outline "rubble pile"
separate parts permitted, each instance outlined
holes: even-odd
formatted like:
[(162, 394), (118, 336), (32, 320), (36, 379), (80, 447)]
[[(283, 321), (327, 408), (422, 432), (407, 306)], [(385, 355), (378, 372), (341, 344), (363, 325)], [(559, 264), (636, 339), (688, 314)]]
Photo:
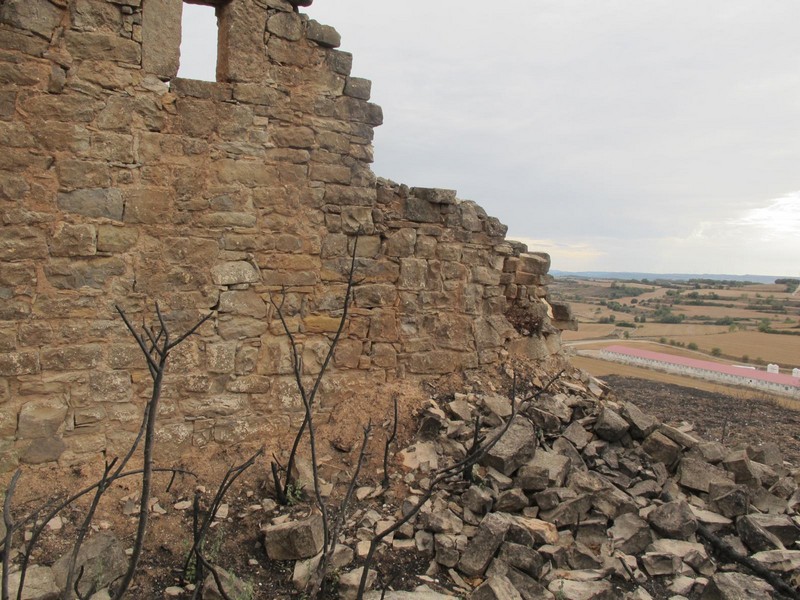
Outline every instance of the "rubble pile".
[[(784, 462), (774, 442), (734, 449), (699, 437), (687, 423), (677, 427), (664, 424), (627, 402), (617, 402), (603, 383), (584, 374), (563, 378), (538, 398), (523, 404), (507, 432), (474, 469), (473, 480), (438, 490), (412, 521), (387, 540), (397, 549), (412, 547), (432, 558), (427, 576), (442, 582), (449, 580), (451, 592), (474, 599), (575, 600), (626, 598), (641, 600), (654, 597), (715, 599), (778, 598), (800, 585), (800, 470)], [(409, 472), (405, 479), (411, 490), (396, 518), (417, 504), (437, 468), (465, 458), (473, 438), (475, 419), (480, 416), (487, 441), (512, 414), (512, 401), (496, 393), (459, 394), (425, 408), (416, 442), (399, 454)], [(780, 591), (739, 564), (729, 551), (758, 562), (788, 586)], [(357, 536), (366, 539), (388, 522), (373, 511), (362, 512)], [(356, 542), (357, 555), (364, 542)]]

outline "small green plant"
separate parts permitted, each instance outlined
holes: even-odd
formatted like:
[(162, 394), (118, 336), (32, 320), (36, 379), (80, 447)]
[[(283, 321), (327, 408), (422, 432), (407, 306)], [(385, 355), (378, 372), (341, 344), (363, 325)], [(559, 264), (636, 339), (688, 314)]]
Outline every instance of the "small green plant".
[(302, 485), (289, 484), (286, 490), (287, 504), (291, 506), (295, 505), (303, 501), (305, 497), (304, 488)]

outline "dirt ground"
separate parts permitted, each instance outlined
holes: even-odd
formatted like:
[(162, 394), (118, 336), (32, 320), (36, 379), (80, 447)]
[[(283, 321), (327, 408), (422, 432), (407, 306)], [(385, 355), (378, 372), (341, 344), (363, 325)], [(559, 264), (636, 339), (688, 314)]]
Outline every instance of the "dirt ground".
[(731, 447), (766, 442), (778, 443), (787, 461), (800, 466), (800, 412), (785, 409), (766, 398), (739, 392), (734, 395), (682, 386), (669, 383), (615, 375), (606, 375), (602, 378), (611, 386), (617, 398), (633, 402), (642, 409), (668, 424), (679, 424), (685, 421), (694, 425), (694, 430), (707, 440), (720, 441)]
[[(800, 465), (800, 412), (790, 412), (762, 399), (735, 397), (720, 393), (630, 377), (604, 376), (618, 398), (632, 401), (666, 423), (691, 422), (698, 433), (710, 440), (723, 440), (730, 445), (777, 441), (787, 459)], [(206, 558), (236, 574), (252, 587), (246, 600), (277, 600), (303, 597), (291, 585), (293, 563), (270, 561), (263, 548), (260, 527), (281, 515), (308, 514), (311, 503), (305, 498), (288, 507), (274, 508), (269, 477), (270, 455), (265, 455), (236, 482), (227, 496), (228, 514), (213, 525), (206, 542)], [(182, 564), (190, 547), (192, 525), (191, 510), (176, 509), (175, 503), (191, 499), (199, 488), (202, 507), (208, 506), (227, 465), (239, 464), (253, 448), (238, 448), (184, 458), (180, 466), (200, 471), (200, 480), (180, 475), (168, 490), (169, 474), (156, 476), (155, 492), (161, 512), (153, 512), (141, 564), (128, 597), (137, 600), (164, 598), (164, 589), (179, 583)], [(99, 465), (90, 464), (70, 469), (42, 468), (27, 472), (22, 479), (13, 512), (17, 518), (49, 498), (74, 490), (97, 478)], [(446, 572), (425, 580), (428, 557), (384, 546), (375, 564), (385, 581), (392, 580), (394, 589), (411, 589), (423, 583), (442, 590), (453, 589)], [(102, 501), (93, 528), (113, 532), (127, 548), (132, 545), (136, 523), (135, 515), (125, 514), (137, 497), (138, 478), (123, 479)], [(88, 498), (62, 513), (63, 523), (59, 529), (47, 529), (32, 559), (35, 564), (51, 564), (69, 549), (88, 505)], [(344, 484), (358, 455), (357, 440), (361, 430), (354, 419), (350, 427), (337, 426), (338, 436), (327, 435), (322, 451), (342, 466), (327, 471), (331, 481), (340, 480), (333, 497), (344, 494)], [(376, 509), (383, 515), (394, 515), (408, 493), (400, 478), (396, 479), (389, 491), (378, 499), (354, 502), (351, 512), (354, 522), (368, 509)], [(369, 463), (360, 484), (375, 485), (380, 481), (380, 466), (387, 423), (376, 418)], [(414, 429), (413, 410), (404, 411), (400, 447), (408, 443)], [(446, 386), (427, 392), (437, 396), (450, 391)], [(371, 411), (365, 406), (360, 406), (362, 416)], [(335, 513), (339, 501), (330, 502)]]

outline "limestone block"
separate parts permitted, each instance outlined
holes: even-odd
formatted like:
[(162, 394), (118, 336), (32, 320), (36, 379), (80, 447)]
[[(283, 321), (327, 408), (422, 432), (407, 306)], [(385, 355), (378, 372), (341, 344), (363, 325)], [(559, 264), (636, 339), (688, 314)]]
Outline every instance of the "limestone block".
[(20, 410), (16, 435), (20, 439), (30, 439), (51, 437), (55, 435), (63, 424), (67, 413), (67, 403), (57, 398), (43, 398), (25, 403)]
[(555, 579), (548, 584), (547, 589), (558, 597), (560, 595), (571, 600), (615, 600), (618, 596), (612, 585), (609, 581), (602, 580), (596, 581), (584, 581), (568, 579)]
[(505, 542), (501, 545), (498, 558), (509, 565), (516, 568), (525, 573), (536, 578), (540, 576), (544, 563), (542, 556), (535, 550), (527, 546), (510, 542)]
[(620, 415), (610, 408), (606, 406), (602, 410), (595, 424), (595, 433), (602, 439), (612, 442), (619, 440), (628, 431), (629, 427), (628, 423)]
[(282, 12), (272, 15), (267, 22), (267, 31), (270, 33), (291, 41), (297, 41), (303, 38), (304, 31), (302, 19), (298, 13), (290, 12)]
[(252, 264), (244, 261), (233, 261), (214, 265), (211, 269), (211, 274), (213, 282), (217, 285), (234, 285), (250, 283), (255, 283), (259, 281), (259, 274)]
[(504, 576), (495, 575), (489, 578), (472, 592), (469, 596), (470, 600), (521, 600), (523, 598), (508, 578)]
[(774, 589), (768, 583), (757, 577), (736, 572), (718, 572), (712, 576), (701, 597), (704, 600), (736, 600), (746, 598), (750, 600), (771, 600), (774, 596)]
[(229, 313), (248, 316), (259, 319), (267, 316), (267, 307), (266, 303), (259, 294), (249, 290), (235, 291), (231, 290), (220, 293), (219, 313)]
[[(60, 591), (56, 583), (52, 568), (46, 566), (32, 565), (26, 570), (25, 585), (21, 598), (23, 600), (51, 600), (59, 597)], [(21, 571), (16, 571), (9, 574), (8, 581), (8, 587), (12, 597), (16, 598), (16, 591), (19, 585), (21, 577)], [(0, 583), (3, 579), (0, 575)]]
[(191, 397), (181, 400), (180, 404), (185, 413), (192, 416), (197, 417), (229, 416), (240, 412), (248, 407), (247, 396), (243, 394), (217, 394), (212, 396), (205, 396)]
[(373, 308), (393, 305), (397, 297), (397, 290), (395, 286), (387, 284), (367, 284), (356, 287), (354, 293), (356, 306), (363, 308)]
[(236, 342), (224, 342), (220, 343), (206, 344), (206, 369), (212, 373), (233, 373), (235, 365)]
[(712, 483), (723, 484), (731, 484), (733, 479), (722, 469), (700, 460), (685, 457), (681, 459), (679, 466), (679, 480), (681, 485), (693, 490), (707, 492), (709, 491), (709, 487)]
[(4, 226), (0, 231), (0, 259), (12, 261), (46, 257), (48, 253), (47, 243), (43, 232), (37, 229), (31, 227), (11, 226)]
[(100, 252), (124, 252), (131, 249), (136, 243), (136, 241), (139, 237), (139, 231), (134, 227), (120, 227), (112, 225), (101, 225), (97, 227), (97, 250)]
[(393, 342), (399, 340), (399, 332), (396, 315), (393, 311), (374, 311), (374, 314), (370, 317), (368, 338), (372, 341)]
[(661, 534), (668, 537), (685, 540), (697, 530), (697, 521), (688, 504), (685, 501), (679, 500), (666, 503), (652, 511), (648, 515), (648, 519), (652, 527)]
[(324, 47), (331, 48), (338, 48), (341, 43), (341, 35), (332, 27), (321, 24), (314, 20), (309, 20), (306, 33), (306, 38)]
[(225, 598), (245, 598), (252, 597), (253, 591), (252, 586), (248, 584), (228, 571), (217, 566), (214, 567), (220, 579), (225, 596), (220, 592), (213, 574), (209, 573), (206, 578), (203, 585), (203, 600), (222, 600)]
[(362, 207), (344, 207), (341, 214), (342, 226), (342, 230), (344, 233), (364, 235), (372, 235), (375, 231), (375, 226), (373, 220), (372, 209), (368, 207)]
[(535, 252), (533, 253), (524, 253), (519, 256), (518, 271), (521, 271), (537, 275), (545, 275), (549, 271), (551, 262), (549, 254), (542, 252)]
[(371, 92), (371, 81), (367, 79), (352, 77), (348, 77), (346, 80), (344, 90), (344, 94), (348, 96), (365, 100), (369, 100)]
[(4, 353), (0, 354), (0, 376), (4, 377), (31, 374), (37, 373), (40, 370), (38, 353), (34, 351), (26, 351), (24, 352), (18, 352)]
[(482, 576), (500, 545), (502, 544), (504, 537), (510, 526), (509, 520), (498, 513), (491, 513), (482, 519), (477, 532), (464, 550), (458, 565), (460, 571), (470, 577)]
[(426, 288), (426, 283), (428, 268), (427, 261), (423, 259), (411, 258), (402, 258), (400, 261), (400, 277), (397, 283), (398, 289), (405, 290), (419, 290)]
[(347, 76), (351, 73), (352, 67), (353, 57), (351, 53), (338, 50), (334, 50), (326, 53), (326, 61), (332, 72), (341, 75)]
[(87, 344), (43, 349), (40, 354), (40, 358), (42, 369), (57, 371), (91, 369), (97, 366), (102, 355), (102, 346), (98, 344)]
[(656, 460), (662, 462), (668, 468), (675, 464), (680, 456), (681, 450), (680, 446), (676, 444), (658, 431), (653, 431), (645, 440), (642, 445), (642, 449), (650, 456)]
[(746, 483), (757, 479), (757, 474), (750, 459), (745, 450), (739, 450), (730, 453), (723, 461), (723, 465), (727, 471), (733, 474), (737, 483)]
[(41, 438), (32, 440), (25, 450), (21, 453), (19, 458), (20, 462), (27, 464), (39, 464), (56, 461), (63, 454), (66, 449), (66, 445), (60, 437), (51, 437), (47, 438)]
[(130, 373), (123, 371), (93, 371), (89, 378), (89, 388), (92, 394), (92, 400), (96, 402), (128, 402), (132, 399), (132, 385)]
[(22, 29), (28, 30), (49, 40), (62, 18), (63, 10), (46, 0), (7, 0), (0, 9), (0, 22)]
[(527, 419), (515, 419), (501, 438), (486, 454), (482, 460), (481, 464), (491, 467), (507, 476), (509, 476), (533, 456), (536, 448), (536, 437), (533, 427)]
[(111, 279), (126, 274), (126, 263), (120, 258), (112, 257), (110, 258), (97, 258), (86, 260), (68, 259), (62, 258), (54, 259), (46, 265), (44, 271), (48, 281), (54, 287), (67, 290), (78, 289), (84, 286), (101, 290)]
[(71, 192), (59, 193), (57, 197), (58, 208), (64, 211), (89, 217), (114, 219), (112, 220), (122, 221), (124, 202), (121, 192), (117, 189), (88, 188), (75, 190)]
[(615, 548), (626, 554), (637, 555), (642, 554), (647, 547), (652, 542), (653, 537), (647, 522), (634, 513), (626, 513), (614, 519), (614, 525), (608, 530)]
[[(81, 594), (87, 595), (90, 590), (102, 589), (123, 575), (127, 571), (128, 560), (121, 542), (112, 533), (100, 532), (92, 535), (86, 539), (79, 552), (76, 564), (76, 569), (83, 570), (83, 575), (78, 584), (78, 589)], [(52, 566), (56, 582), (60, 589), (64, 589), (67, 577), (67, 569), (71, 554), (71, 549)]]
[(76, 32), (68, 30), (65, 34), (66, 47), (73, 57), (79, 59), (91, 59), (102, 56), (109, 60), (133, 64), (141, 64), (141, 45), (134, 41), (112, 34), (93, 32)]
[(276, 525), (268, 525), (261, 528), (264, 536), (264, 546), (268, 556), (272, 560), (293, 560), (310, 558), (316, 555), (322, 549), (323, 539), (322, 515), (315, 514), (305, 519), (283, 523)]
[(50, 247), (51, 256), (90, 256), (96, 254), (97, 238), (97, 233), (94, 226), (86, 224), (72, 225), (65, 223), (58, 223), (54, 231)]

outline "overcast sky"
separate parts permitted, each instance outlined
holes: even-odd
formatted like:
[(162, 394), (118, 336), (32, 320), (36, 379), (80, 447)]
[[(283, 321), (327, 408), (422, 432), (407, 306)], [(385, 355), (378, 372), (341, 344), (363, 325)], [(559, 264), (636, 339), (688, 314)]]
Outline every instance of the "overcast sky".
[(375, 174), (409, 185), (454, 188), (461, 198), (474, 200), (509, 226), (509, 236), (553, 255), (553, 269), (791, 275), (800, 276), (800, 4), (797, 0), (514, 0), (495, 2), (472, 0), (318, 0), (304, 11), (312, 18), (336, 28), (342, 35), (342, 49), (354, 53), (353, 75), (372, 79), (372, 100), (384, 107), (385, 123), (375, 131)]

